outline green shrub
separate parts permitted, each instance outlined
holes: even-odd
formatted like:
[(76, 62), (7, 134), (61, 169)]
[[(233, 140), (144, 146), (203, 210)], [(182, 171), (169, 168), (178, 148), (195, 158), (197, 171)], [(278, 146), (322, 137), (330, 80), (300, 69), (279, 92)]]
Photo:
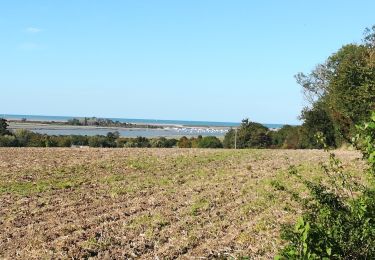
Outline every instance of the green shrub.
[[(259, 123), (249, 121), (248, 119), (243, 119), (240, 126), (237, 130), (237, 134), (236, 135), (236, 130), (232, 129), (227, 132), (224, 138), (223, 144), (225, 148), (234, 148), (235, 140), (236, 138), (237, 148), (266, 148), (271, 147), (272, 141), (270, 132), (268, 128)], [(236, 136), (237, 135), (237, 139)]]
[(190, 140), (186, 137), (184, 136), (180, 138), (177, 144), (179, 148), (191, 148), (192, 146), (191, 140)]
[(18, 146), (18, 144), (17, 140), (14, 136), (10, 135), (3, 135), (1, 136), (0, 137), (0, 147), (11, 147)]
[(6, 119), (0, 118), (0, 136), (3, 135), (11, 135), (10, 131), (8, 129), (7, 130), (8, 124)]
[(175, 139), (168, 139), (164, 137), (159, 137), (161, 138), (154, 138), (150, 140), (150, 143), (151, 147), (156, 148), (170, 148), (174, 147), (177, 143), (177, 140)]
[[(368, 186), (359, 186), (355, 182), (345, 170), (340, 162), (333, 153), (330, 153), (329, 163), (323, 168), (328, 176), (330, 181), (328, 185), (301, 180), (309, 190), (311, 195), (309, 202), (304, 205), (305, 212), (294, 227), (285, 227), (281, 237), (289, 242), (275, 259), (375, 259), (375, 190), (373, 183)], [(355, 139), (357, 146), (362, 151), (370, 166), (370, 172), (374, 173), (375, 162), (374, 158), (375, 154), (375, 113), (372, 114), (371, 122), (359, 127), (360, 132)], [(328, 147), (322, 135), (318, 135), (319, 140), (323, 143), (323, 147), (328, 151)], [(371, 175), (368, 177), (375, 177)]]
[(201, 148), (223, 148), (223, 146), (221, 142), (217, 137), (213, 136), (205, 136), (207, 137), (202, 137), (198, 142), (198, 147)]

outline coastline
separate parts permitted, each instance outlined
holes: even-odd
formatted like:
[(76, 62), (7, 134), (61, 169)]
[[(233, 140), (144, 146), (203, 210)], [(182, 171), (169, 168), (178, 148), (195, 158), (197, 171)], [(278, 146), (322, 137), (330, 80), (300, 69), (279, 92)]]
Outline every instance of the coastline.
[[(45, 134), (43, 133), (54, 135), (68, 135), (72, 134), (79, 135), (105, 135), (109, 132), (119, 131), (121, 137), (134, 137), (138, 136), (153, 137), (167, 137), (169, 138), (187, 136), (196, 136), (200, 135), (205, 136), (213, 136), (222, 137), (231, 128), (227, 127), (221, 127), (213, 126), (209, 127), (203, 126), (188, 126), (168, 124), (159, 124), (154, 126), (159, 126), (162, 128), (133, 127), (129, 128), (125, 127), (111, 126), (80, 126), (60, 124), (35, 122), (30, 121), (26, 122), (14, 121), (8, 121), (9, 129), (13, 131), (20, 129), (25, 129), (30, 131)], [(145, 126), (150, 124), (141, 124)]]
[[(9, 128), (12, 132), (18, 129), (25, 129), (40, 134), (57, 135), (85, 135), (90, 136), (101, 135), (105, 136), (110, 132), (118, 131), (121, 137), (127, 137), (132, 138), (140, 136), (150, 138), (166, 137), (167, 138), (179, 138), (183, 136), (189, 137), (206, 136), (215, 136), (222, 139), (231, 128), (240, 126), (239, 124), (226, 122), (185, 121), (179, 120), (163, 120), (141, 119), (126, 119), (116, 118), (108, 119), (118, 123), (120, 125), (70, 125), (66, 123), (72, 118), (67, 117), (51, 116), (3, 115), (4, 118), (8, 119)], [(283, 126), (279, 124), (264, 124), (272, 131), (276, 131)], [(83, 119), (81, 117), (77, 119)]]

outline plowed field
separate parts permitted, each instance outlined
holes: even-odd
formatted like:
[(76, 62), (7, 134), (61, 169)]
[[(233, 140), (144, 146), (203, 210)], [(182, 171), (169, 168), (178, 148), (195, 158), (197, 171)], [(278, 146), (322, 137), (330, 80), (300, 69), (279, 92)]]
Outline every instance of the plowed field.
[[(302, 211), (295, 197), (306, 197), (306, 188), (289, 172), (292, 164), (307, 179), (318, 179), (324, 183), (325, 177), (319, 163), (326, 161), (327, 156), (323, 151), (309, 150), (224, 150), (196, 149), (108, 149), (48, 148), (0, 148), (0, 258), (17, 259), (77, 259), (93, 257), (99, 259), (193, 259), (241, 257), (246, 256), (257, 259), (271, 259), (283, 243), (279, 238), (280, 226), (287, 223), (293, 223)], [(364, 166), (357, 152), (337, 151), (338, 157), (343, 160), (344, 167), (355, 174)], [(363, 182), (362, 177), (358, 175), (358, 181)]]

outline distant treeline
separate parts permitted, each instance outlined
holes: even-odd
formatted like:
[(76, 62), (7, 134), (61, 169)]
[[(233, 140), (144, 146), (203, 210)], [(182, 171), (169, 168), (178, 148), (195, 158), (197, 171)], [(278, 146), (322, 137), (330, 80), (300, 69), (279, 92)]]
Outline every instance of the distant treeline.
[(114, 121), (110, 119), (102, 118), (90, 117), (92, 118), (85, 117), (83, 118), (77, 118), (69, 119), (66, 123), (67, 125), (88, 126), (95, 126), (110, 127), (114, 127), (135, 128), (163, 128), (160, 126), (154, 125), (150, 125), (134, 124), (125, 122), (115, 121)]
[[(177, 143), (177, 139), (168, 139), (163, 137), (157, 138), (147, 138), (143, 137), (131, 138), (124, 138), (120, 137), (118, 132), (109, 132), (106, 136), (100, 135), (93, 136), (75, 135), (51, 135), (35, 133), (24, 129), (19, 129), (11, 133), (9, 130), (0, 131), (0, 147), (67, 147), (78, 146), (101, 147), (115, 148), (116, 147), (120, 148), (125, 147), (153, 147), (168, 148), (175, 147)], [(6, 124), (5, 119), (0, 119), (0, 126)]]
[(150, 147), (169, 148), (173, 147), (186, 148), (227, 148), (231, 149), (258, 148), (307, 149), (317, 148), (318, 149), (323, 148), (316, 140), (314, 136), (317, 132), (323, 133), (326, 137), (327, 143), (332, 147), (336, 147), (344, 142), (342, 136), (338, 135), (339, 139), (334, 138), (335, 136), (333, 132), (336, 128), (331, 129), (332, 124), (324, 124), (319, 121), (320, 114), (314, 114), (314, 110), (306, 112), (309, 116), (301, 126), (294, 126), (286, 125), (278, 130), (271, 130), (261, 124), (244, 119), (241, 124), (237, 129), (230, 129), (222, 140), (214, 136), (201, 136), (188, 138), (184, 136), (179, 139), (161, 137), (157, 138), (149, 138), (143, 137), (129, 138), (120, 137), (119, 132), (109, 132), (106, 136), (102, 135), (91, 136), (75, 135), (51, 135), (35, 133), (24, 129), (19, 129), (13, 132), (7, 129), (8, 125), (6, 119), (0, 119), (0, 147), (64, 147), (79, 146), (102, 147), (138, 147), (145, 148)]
[[(34, 120), (31, 122), (36, 123), (50, 124), (57, 125), (61, 125), (84, 126), (92, 126), (111, 127), (134, 128), (149, 128), (154, 129), (158, 128), (162, 128), (164, 127), (158, 125), (142, 124), (136, 124), (125, 122), (121, 122), (117, 120), (115, 121), (105, 118), (87, 117), (83, 117), (85, 118), (74, 118), (70, 119), (67, 121), (36, 121)], [(27, 118), (23, 118), (20, 120), (12, 120), (10, 121), (19, 122), (23, 122), (23, 123), (27, 122)]]
[(152, 138), (141, 137), (133, 138), (128, 138), (120, 137), (119, 132), (110, 132), (106, 135), (87, 136), (79, 135), (51, 135), (35, 133), (24, 129), (18, 129), (13, 132), (7, 129), (8, 125), (6, 119), (0, 119), (0, 147), (63, 147), (82, 146), (97, 147), (120, 148), (127, 147), (150, 148), (167, 148), (178, 147), (185, 148), (189, 147), (202, 148), (223, 148), (221, 141), (216, 137), (206, 137), (198, 136), (198, 138), (189, 138), (183, 137), (178, 140), (174, 138), (164, 138), (166, 137)]

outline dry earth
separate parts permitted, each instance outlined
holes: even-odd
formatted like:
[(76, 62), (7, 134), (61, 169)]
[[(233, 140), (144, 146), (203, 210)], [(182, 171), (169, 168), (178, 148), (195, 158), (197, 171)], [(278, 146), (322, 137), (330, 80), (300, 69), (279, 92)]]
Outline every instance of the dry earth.
[[(305, 178), (324, 181), (325, 177), (319, 164), (327, 159), (325, 152), (313, 150), (235, 150), (183, 149), (87, 149), (53, 148), (0, 148), (0, 258), (13, 259), (78, 259), (91, 257), (101, 259), (176, 259), (234, 258), (247, 257), (254, 259), (271, 259), (283, 243), (279, 238), (281, 224), (293, 223), (301, 212), (295, 197), (306, 197), (306, 189), (287, 170), (293, 164)], [(342, 159), (346, 168), (354, 174), (364, 166), (356, 152), (336, 151), (337, 155)], [(360, 182), (363, 178), (357, 174)]]

